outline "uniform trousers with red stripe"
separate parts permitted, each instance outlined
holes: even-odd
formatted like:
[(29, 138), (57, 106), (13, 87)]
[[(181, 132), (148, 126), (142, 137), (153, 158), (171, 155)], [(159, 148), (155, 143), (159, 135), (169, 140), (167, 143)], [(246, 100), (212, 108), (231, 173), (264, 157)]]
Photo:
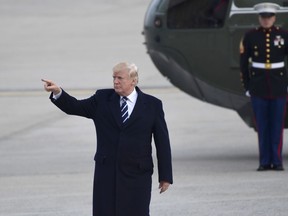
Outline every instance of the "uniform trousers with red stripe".
[(255, 96), (251, 96), (251, 100), (256, 122), (256, 128), (258, 133), (259, 149), (259, 160), (260, 166), (277, 166), (282, 165), (282, 156), (283, 136), (283, 132), (284, 124), (286, 109), (286, 97), (281, 97), (270, 99), (263, 98)]

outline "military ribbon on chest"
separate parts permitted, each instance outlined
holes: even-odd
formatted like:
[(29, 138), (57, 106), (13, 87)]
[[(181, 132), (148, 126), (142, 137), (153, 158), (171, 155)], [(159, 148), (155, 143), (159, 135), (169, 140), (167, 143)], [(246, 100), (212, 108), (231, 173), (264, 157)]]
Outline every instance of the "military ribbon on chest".
[(282, 44), (283, 46), (285, 41), (284, 40), (284, 38), (283, 38), (279, 35), (277, 35), (274, 40), (274, 46), (278, 46), (280, 48)]

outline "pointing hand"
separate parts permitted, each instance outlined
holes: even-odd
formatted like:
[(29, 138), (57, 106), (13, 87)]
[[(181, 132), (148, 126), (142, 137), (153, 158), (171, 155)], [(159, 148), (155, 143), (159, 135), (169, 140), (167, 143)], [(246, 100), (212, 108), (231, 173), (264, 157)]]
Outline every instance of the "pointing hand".
[(43, 80), (44, 84), (44, 89), (48, 92), (53, 92), (54, 95), (56, 95), (60, 93), (61, 91), (60, 87), (59, 87), (54, 83), (50, 80), (41, 79), (42, 82)]

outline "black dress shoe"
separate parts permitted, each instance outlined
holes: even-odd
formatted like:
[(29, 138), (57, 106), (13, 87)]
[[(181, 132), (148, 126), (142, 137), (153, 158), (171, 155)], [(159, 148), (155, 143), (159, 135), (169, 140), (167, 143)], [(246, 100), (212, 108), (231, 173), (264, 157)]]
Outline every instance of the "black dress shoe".
[(271, 169), (271, 166), (269, 165), (260, 165), (257, 170), (258, 171), (266, 171)]
[(284, 169), (282, 165), (273, 165), (273, 170), (279, 171), (283, 171)]

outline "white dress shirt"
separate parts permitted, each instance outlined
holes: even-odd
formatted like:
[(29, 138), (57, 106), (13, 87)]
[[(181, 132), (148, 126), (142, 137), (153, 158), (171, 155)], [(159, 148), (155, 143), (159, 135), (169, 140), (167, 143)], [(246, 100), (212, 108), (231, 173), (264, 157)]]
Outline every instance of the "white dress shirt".
[[(134, 88), (133, 92), (129, 95), (125, 97), (127, 97), (126, 103), (127, 101), (128, 109), (128, 118), (129, 118), (133, 110), (137, 100), (138, 94), (135, 88)], [(120, 99), (120, 107), (122, 104), (122, 100), (123, 96), (121, 96)]]

